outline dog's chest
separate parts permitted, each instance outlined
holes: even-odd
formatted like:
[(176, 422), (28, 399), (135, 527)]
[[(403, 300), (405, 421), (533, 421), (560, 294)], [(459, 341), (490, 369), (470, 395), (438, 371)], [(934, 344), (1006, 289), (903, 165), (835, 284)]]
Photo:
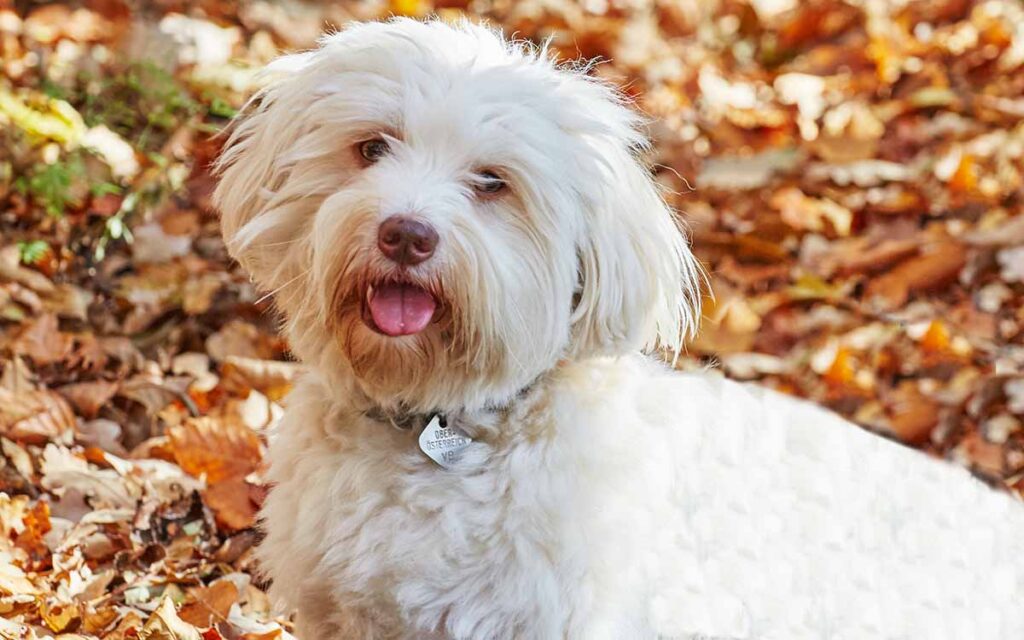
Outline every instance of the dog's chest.
[[(420, 629), (433, 629), (439, 624), (457, 624), (466, 627), (460, 637), (506, 637), (523, 624), (544, 624), (542, 619), (563, 607), (551, 606), (560, 596), (565, 579), (578, 570), (563, 558), (567, 534), (552, 516), (564, 499), (524, 495), (530, 489), (519, 485), (509, 471), (508, 452), (485, 451), (479, 445), (474, 453), (487, 456), (487, 463), (473, 472), (440, 467), (412, 446), (399, 454), (399, 465), (387, 461), (371, 472), (378, 480), (342, 497), (337, 525), (348, 533), (337, 565), (339, 581), (355, 596), (369, 600), (377, 610), (391, 610), (400, 617), (417, 619)], [(550, 620), (552, 632), (561, 625), (561, 620)]]
[(565, 473), (567, 450), (556, 443), (513, 441), (498, 446), (477, 442), (464, 454), (476, 462), (468, 468), (443, 469), (416, 448), (415, 439), (391, 434), (361, 434), (356, 446), (333, 451), (328, 462), (322, 449), (315, 463), (317, 469), (333, 469), (331, 476), (298, 481), (305, 491), (320, 494), (312, 503), (328, 505), (320, 534), (301, 536), (304, 540), (318, 540), (317, 559), (310, 564), (339, 601), (391, 619), (387, 626), (424, 631), (446, 628), (456, 637), (562, 637), (574, 625), (573, 616), (585, 616), (589, 623), (630, 630), (636, 622), (622, 619), (623, 601), (612, 612), (600, 609), (608, 599), (578, 592), (577, 585), (587, 584), (636, 596), (644, 579), (643, 569), (629, 557), (644, 527), (622, 527), (627, 514), (600, 484), (629, 481)]

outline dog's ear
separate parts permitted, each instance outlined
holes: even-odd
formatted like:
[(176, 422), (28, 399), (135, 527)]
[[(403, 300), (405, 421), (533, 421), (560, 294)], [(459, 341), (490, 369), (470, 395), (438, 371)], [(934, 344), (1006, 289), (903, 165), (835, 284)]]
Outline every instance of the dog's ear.
[(252, 98), (224, 132), (227, 137), (223, 150), (213, 167), (220, 180), (212, 198), (221, 215), (221, 229), (228, 251), (253, 277), (261, 286), (270, 289), (275, 287), (294, 227), (288, 224), (299, 203), (281, 188), (287, 183), (294, 163), (287, 160), (308, 127), (308, 119), (302, 117), (317, 96), (297, 86), (302, 70), (309, 65), (314, 52), (281, 57), (267, 68), (271, 83)]
[(578, 247), (579, 279), (574, 312), (574, 351), (577, 355), (618, 354), (639, 348), (650, 350), (660, 347), (678, 351), (686, 337), (694, 332), (699, 318), (703, 272), (691, 252), (676, 217), (664, 201), (655, 182), (639, 158), (646, 145), (644, 137), (636, 133), (636, 118), (621, 105), (613, 105), (614, 109), (604, 114), (611, 124), (608, 133), (590, 138), (595, 183), (588, 184), (581, 191), (584, 195), (584, 231)]

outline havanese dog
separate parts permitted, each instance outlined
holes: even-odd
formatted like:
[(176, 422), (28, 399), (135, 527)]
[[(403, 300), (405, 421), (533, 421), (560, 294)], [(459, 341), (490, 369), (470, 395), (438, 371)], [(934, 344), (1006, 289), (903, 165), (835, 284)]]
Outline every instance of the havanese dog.
[(219, 163), (218, 205), (228, 250), (276, 300), (293, 351), (308, 367), (270, 444), (272, 489), (263, 511), (266, 534), (259, 556), (279, 603), (296, 611), (301, 639), (525, 639), (636, 640), (653, 638), (987, 640), (1024, 639), (1024, 509), (960, 470), (868, 433), (813, 405), (707, 373), (683, 374), (642, 352), (678, 350), (699, 316), (700, 270), (640, 156), (648, 144), (626, 98), (582, 68), (557, 65), (542, 48), (510, 41), (485, 26), (399, 20), (354, 25), (324, 38), (316, 50), (282, 58), (269, 69), (273, 78), (235, 121)]

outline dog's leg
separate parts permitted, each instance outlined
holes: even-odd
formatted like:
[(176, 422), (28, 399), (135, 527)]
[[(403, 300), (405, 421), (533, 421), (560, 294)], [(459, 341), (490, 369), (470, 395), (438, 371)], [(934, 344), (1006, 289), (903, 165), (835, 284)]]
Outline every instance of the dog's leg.
[(296, 633), (298, 640), (331, 640), (342, 637), (340, 628), (334, 622), (336, 610), (331, 597), (319, 589), (304, 588), (296, 619)]
[[(298, 608), (296, 630), (297, 640), (393, 640), (406, 639), (400, 632), (392, 626), (379, 623), (381, 617), (364, 608), (344, 607), (338, 605), (330, 596), (323, 594), (314, 594), (305, 598)], [(429, 640), (423, 635), (414, 635), (415, 640)]]

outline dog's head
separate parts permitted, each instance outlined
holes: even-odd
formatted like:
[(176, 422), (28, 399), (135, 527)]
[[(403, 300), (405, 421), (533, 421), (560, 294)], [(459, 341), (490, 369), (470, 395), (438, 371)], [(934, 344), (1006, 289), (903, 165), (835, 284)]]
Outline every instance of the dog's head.
[(228, 248), (262, 287), (272, 291), (286, 318), (286, 331), (298, 356), (325, 373), (346, 375), (381, 404), (428, 409), (477, 407), (506, 398), (563, 359), (618, 354), (658, 344), (675, 348), (694, 324), (698, 303), (697, 268), (673, 217), (636, 154), (645, 148), (637, 117), (611, 87), (582, 73), (556, 66), (541, 49), (506, 41), (486, 27), (398, 19), (383, 23), (358, 24), (325, 38), (317, 50), (280, 59), (271, 69), (276, 79), (252, 100), (236, 123), (218, 165), (222, 179), (215, 195)]

